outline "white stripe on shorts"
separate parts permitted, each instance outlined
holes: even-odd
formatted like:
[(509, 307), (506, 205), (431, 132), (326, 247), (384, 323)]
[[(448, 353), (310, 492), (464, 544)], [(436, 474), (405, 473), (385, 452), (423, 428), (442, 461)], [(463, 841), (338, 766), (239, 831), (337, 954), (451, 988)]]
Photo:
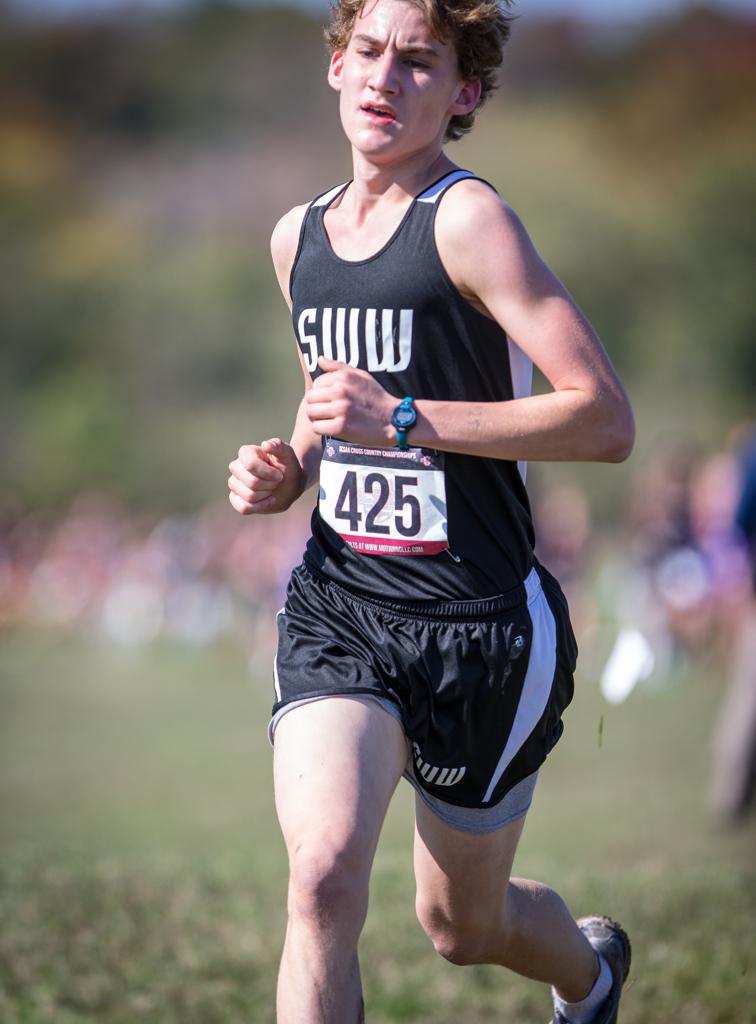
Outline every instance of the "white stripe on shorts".
[[(281, 701), (282, 697), (278, 671), (278, 652), (276, 651), (274, 658), (273, 665), (274, 687), (277, 701)], [(275, 618), (276, 628), (278, 625), (278, 620), (281, 615), (285, 613), (285, 607), (282, 607), (276, 614)]]
[(483, 800), (484, 804), (489, 802), (500, 779), (515, 756), (527, 739), (544, 713), (551, 691), (556, 668), (556, 624), (545, 594), (542, 589), (537, 572), (534, 568), (525, 581), (528, 598), (528, 610), (532, 624), (532, 639), (530, 656), (522, 691), (511, 732)]

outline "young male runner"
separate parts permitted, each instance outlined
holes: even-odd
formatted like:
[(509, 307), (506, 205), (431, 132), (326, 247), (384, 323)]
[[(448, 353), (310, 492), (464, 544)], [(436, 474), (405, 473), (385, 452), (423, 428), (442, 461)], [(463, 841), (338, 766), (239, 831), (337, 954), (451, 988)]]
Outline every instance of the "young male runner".
[[(519, 220), (491, 187), (453, 164), (441, 147), (467, 130), (491, 87), (510, 25), (495, 0), (338, 0), (330, 28), (330, 85), (339, 93), (342, 124), (353, 151), (353, 180), (284, 216), (273, 233), (272, 254), (281, 289), (291, 308), (306, 385), (292, 438), (243, 446), (230, 466), (230, 502), (242, 514), (281, 513), (319, 478), (319, 496), (303, 564), (292, 575), (286, 606), (279, 614), (273, 719), (275, 798), (290, 863), (289, 917), (278, 985), (278, 1024), (351, 1024), (364, 1019), (356, 946), (366, 913), (371, 864), (389, 801), (402, 774), (416, 787), (415, 869), (418, 918), (439, 953), (455, 964), (495, 963), (554, 986), (554, 1021), (614, 1023), (631, 952), (623, 931), (604, 917), (574, 921), (558, 894), (541, 884), (509, 876), (540, 765), (561, 734), (561, 713), (570, 700), (576, 650), (564, 599), (555, 580), (535, 562), (533, 529), (523, 477), (527, 460), (623, 460), (632, 446), (634, 427), (627, 397), (588, 321), (540, 259)], [(529, 398), (531, 363), (537, 363), (554, 391)]]

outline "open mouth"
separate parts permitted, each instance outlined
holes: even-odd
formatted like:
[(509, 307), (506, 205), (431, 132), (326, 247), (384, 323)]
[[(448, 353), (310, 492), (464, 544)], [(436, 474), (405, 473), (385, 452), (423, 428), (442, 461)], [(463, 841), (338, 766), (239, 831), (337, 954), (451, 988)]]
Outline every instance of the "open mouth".
[(392, 108), (378, 104), (365, 104), (360, 108), (372, 118), (388, 123), (392, 122), (396, 119), (396, 115)]

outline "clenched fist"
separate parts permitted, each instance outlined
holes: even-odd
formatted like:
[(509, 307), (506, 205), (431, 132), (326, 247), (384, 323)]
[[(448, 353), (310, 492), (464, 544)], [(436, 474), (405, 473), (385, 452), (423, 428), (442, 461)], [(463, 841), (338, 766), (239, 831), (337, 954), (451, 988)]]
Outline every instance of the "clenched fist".
[(258, 444), (243, 445), (239, 450), (238, 457), (229, 464), (230, 475), (228, 480), (229, 500), (234, 509), (243, 515), (276, 513), (286, 510), (302, 493), (304, 486), (304, 473), (299, 459), (291, 446), (277, 437)]
[(391, 395), (367, 372), (321, 356), (317, 362), (323, 372), (306, 392), (304, 408), (313, 431), (320, 436), (332, 436), (357, 443), (379, 446), (389, 446), (394, 443), (395, 433), (391, 425), (391, 415), (398, 402), (397, 398)]

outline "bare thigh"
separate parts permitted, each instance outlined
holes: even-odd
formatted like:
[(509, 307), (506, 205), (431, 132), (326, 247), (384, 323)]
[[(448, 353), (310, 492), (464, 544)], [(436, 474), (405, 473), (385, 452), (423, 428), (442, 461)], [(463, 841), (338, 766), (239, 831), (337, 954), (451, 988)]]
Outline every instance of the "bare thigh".
[(499, 964), (523, 976), (554, 985), (570, 1001), (582, 1000), (595, 981), (597, 966), (595, 954), (559, 895), (542, 883), (510, 877), (515, 854), (524, 824), (524, 816), (492, 833), (477, 835), (454, 830), (436, 818), (418, 802), (415, 848), (418, 917), (438, 952), (456, 964)]
[(491, 930), (498, 931), (502, 923), (508, 884), (517, 847), (524, 826), (525, 816), (491, 833), (477, 834), (457, 830), (441, 821), (418, 799), (416, 803), (416, 823), (414, 845), (414, 865), (417, 888), (418, 915), (424, 925), (429, 924), (434, 931), (448, 926), (457, 933), (473, 932), (482, 935)]
[(331, 697), (298, 707), (284, 716), (276, 727), (274, 749), (274, 780), (276, 808), (291, 862), (303, 854), (310, 859), (337, 859), (344, 867), (361, 874), (368, 873), (388, 805), (406, 764), (407, 742), (399, 722), (373, 701), (347, 697)]

